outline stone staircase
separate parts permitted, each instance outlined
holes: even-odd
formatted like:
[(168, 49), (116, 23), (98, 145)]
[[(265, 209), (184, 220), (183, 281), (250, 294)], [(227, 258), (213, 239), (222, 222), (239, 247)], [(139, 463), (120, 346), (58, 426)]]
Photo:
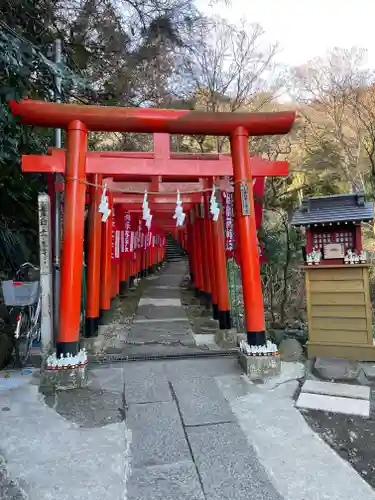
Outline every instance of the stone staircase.
[(166, 249), (166, 260), (169, 262), (176, 262), (181, 261), (186, 259), (186, 253), (176, 240), (169, 235), (167, 236)]

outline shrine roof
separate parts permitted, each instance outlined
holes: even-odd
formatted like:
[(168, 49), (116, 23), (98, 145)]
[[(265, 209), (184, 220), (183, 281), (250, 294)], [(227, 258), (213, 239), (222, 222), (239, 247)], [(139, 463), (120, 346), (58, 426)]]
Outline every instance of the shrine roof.
[(352, 222), (371, 221), (374, 217), (374, 207), (373, 202), (366, 202), (364, 193), (356, 193), (352, 194), (344, 194), (321, 197), (317, 197), (305, 198), (299, 208), (294, 214), (292, 218), (291, 224), (295, 226), (304, 226), (312, 224), (317, 224), (341, 222), (345, 221)]

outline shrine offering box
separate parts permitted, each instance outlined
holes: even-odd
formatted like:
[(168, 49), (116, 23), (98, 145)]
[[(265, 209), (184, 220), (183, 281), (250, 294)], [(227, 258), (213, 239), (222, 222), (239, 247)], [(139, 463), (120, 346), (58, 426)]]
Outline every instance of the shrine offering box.
[(375, 360), (375, 348), (373, 343), (372, 313), (368, 271), (367, 256), (362, 247), (361, 223), (373, 221), (373, 204), (366, 202), (363, 193), (305, 199), (297, 212), (293, 216), (292, 225), (306, 228), (306, 248), (304, 265), (306, 285), (306, 298), (308, 325), (308, 356), (338, 357), (357, 360)]

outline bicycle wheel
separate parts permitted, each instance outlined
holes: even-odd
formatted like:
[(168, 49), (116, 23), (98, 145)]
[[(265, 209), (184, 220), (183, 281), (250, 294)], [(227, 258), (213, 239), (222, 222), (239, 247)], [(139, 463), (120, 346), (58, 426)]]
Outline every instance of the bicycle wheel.
[(30, 316), (28, 311), (25, 308), (21, 313), (20, 326), (19, 331), (19, 335), (18, 339), (15, 339), (15, 351), (16, 363), (19, 367), (23, 367), (27, 362), (29, 357), (33, 339), (32, 336), (32, 325)]

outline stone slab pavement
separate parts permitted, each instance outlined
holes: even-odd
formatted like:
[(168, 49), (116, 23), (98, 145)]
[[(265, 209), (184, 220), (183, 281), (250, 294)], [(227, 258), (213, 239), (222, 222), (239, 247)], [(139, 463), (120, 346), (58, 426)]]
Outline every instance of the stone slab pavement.
[(229, 358), (133, 362), (90, 366), (88, 388), (54, 394), (40, 394), (38, 388), (38, 373), (21, 379), (16, 372), (10, 372), (9, 378), (17, 381), (1, 391), (0, 418), (0, 472), (0, 500), (90, 499), (95, 500), (239, 500), (252, 498), (258, 500), (375, 500), (375, 492), (358, 474), (312, 431), (294, 405), (293, 397), (304, 369), (297, 363), (283, 364), (282, 375), (262, 385), (251, 384), (241, 372), (236, 357)]
[(134, 323), (128, 336), (128, 342), (139, 343), (137, 344), (148, 343), (168, 344), (179, 343), (186, 345), (195, 344), (189, 323), (186, 319), (185, 321), (163, 322), (155, 322), (151, 321), (142, 323)]
[[(189, 354), (193, 348), (198, 353), (208, 349), (207, 341), (198, 346), (184, 308), (181, 303), (180, 290), (179, 286), (187, 272), (187, 267), (185, 262), (169, 263), (158, 276), (148, 282), (142, 297), (139, 302), (134, 321), (127, 336), (125, 350), (128, 356), (147, 354), (157, 356), (180, 354)], [(211, 342), (210, 347), (221, 349)]]
[(304, 409), (317, 410), (334, 413), (340, 413), (348, 415), (357, 415), (368, 419), (370, 415), (370, 400), (357, 399), (319, 394), (306, 393), (302, 392), (299, 396), (296, 405), (299, 408)]
[(314, 394), (318, 394), (348, 398), (368, 400), (370, 399), (370, 387), (366, 386), (354, 385), (338, 383), (327, 382), (315, 380), (306, 380), (302, 388), (302, 392)]
[(147, 277), (142, 288), (142, 294), (135, 312), (125, 329), (121, 323), (116, 322), (111, 326), (106, 328), (106, 332), (93, 342), (100, 351), (100, 356), (109, 360), (114, 357), (125, 359), (150, 359), (183, 356), (189, 356), (193, 353), (199, 355), (208, 351), (223, 351), (216, 343), (213, 336), (196, 339), (181, 301), (181, 285), (188, 271), (185, 261), (176, 263), (168, 263), (160, 273)]
[(171, 287), (162, 288), (157, 286), (148, 286), (144, 292), (143, 297), (155, 298), (160, 299), (164, 298), (171, 299), (179, 299), (180, 297), (180, 287), (173, 288)]

